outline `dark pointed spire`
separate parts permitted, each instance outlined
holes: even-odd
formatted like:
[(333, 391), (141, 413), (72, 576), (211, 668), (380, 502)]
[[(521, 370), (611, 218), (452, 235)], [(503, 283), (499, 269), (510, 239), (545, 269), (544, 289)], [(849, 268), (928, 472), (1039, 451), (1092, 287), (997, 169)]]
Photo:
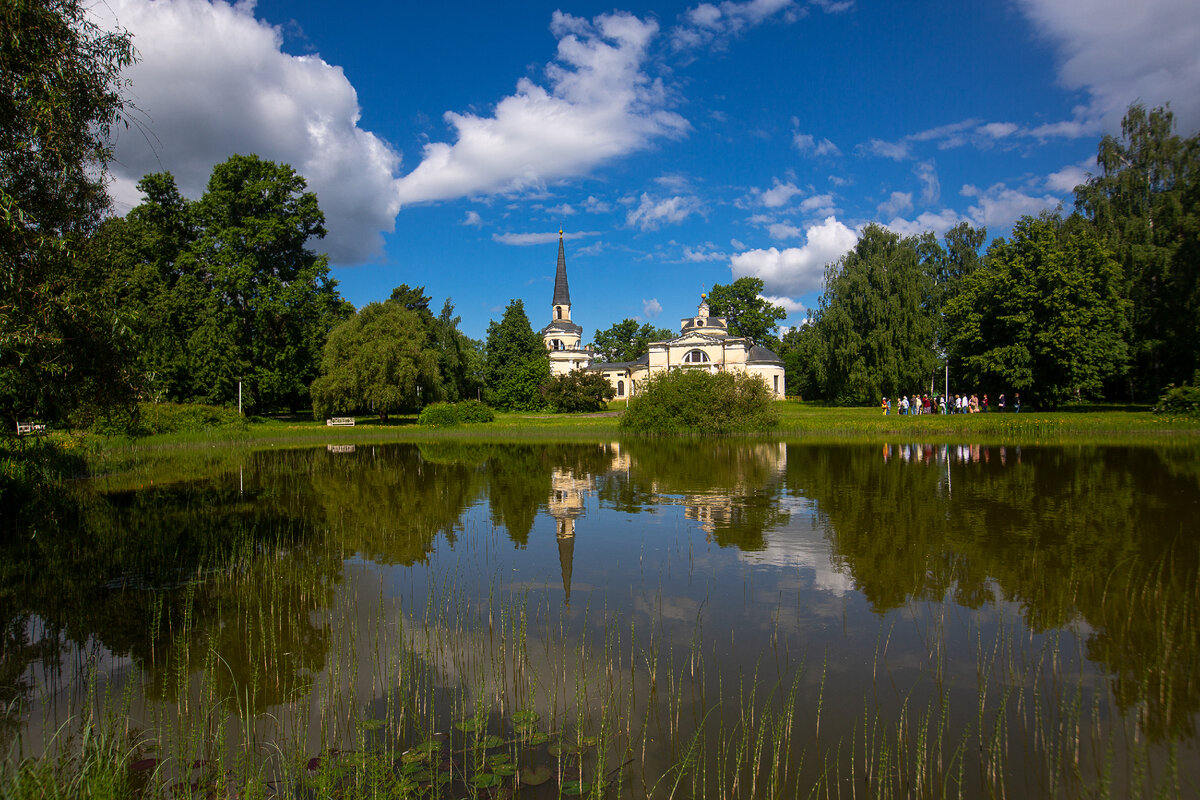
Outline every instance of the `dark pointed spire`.
[(560, 237), (557, 266), (552, 304), (555, 306), (570, 306), (570, 301), (565, 260), (565, 255), (563, 241), (563, 232), (560, 228)]

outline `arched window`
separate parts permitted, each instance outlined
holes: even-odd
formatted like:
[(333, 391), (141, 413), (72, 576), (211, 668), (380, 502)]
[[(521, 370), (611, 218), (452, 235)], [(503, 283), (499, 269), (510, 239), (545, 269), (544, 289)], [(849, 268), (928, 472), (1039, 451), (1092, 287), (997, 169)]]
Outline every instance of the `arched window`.
[(625, 396), (625, 385), (623, 380), (618, 380), (617, 385), (617, 391), (616, 393), (619, 398)]
[(560, 350), (564, 349), (563, 342), (557, 339), (551, 339), (550, 342), (550, 350)]
[(556, 312), (556, 319), (561, 320), (563, 315), (562, 308), (561, 306), (556, 306), (555, 310)]
[(688, 364), (708, 363), (710, 360), (708, 356), (704, 351), (698, 350), (692, 350), (685, 354), (683, 359), (683, 363)]

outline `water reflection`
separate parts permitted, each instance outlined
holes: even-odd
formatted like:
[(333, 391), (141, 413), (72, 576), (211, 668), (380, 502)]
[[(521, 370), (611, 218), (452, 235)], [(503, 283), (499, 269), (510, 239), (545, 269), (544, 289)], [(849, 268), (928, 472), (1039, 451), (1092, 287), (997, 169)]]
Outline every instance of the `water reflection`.
[[(1110, 682), (1117, 709), (1137, 716), (1139, 735), (1193, 746), (1200, 703), (1200, 536), (1200, 454), (1185, 448), (1089, 447), (1057, 448), (910, 444), (828, 446), (722, 441), (533, 445), (460, 443), (322, 448), (255, 453), (210, 477), (117, 491), (82, 485), (47, 516), (7, 530), (0, 555), (0, 701), (6, 709), (4, 739), (20, 728), (44, 681), (71, 651), (96, 646), (136, 667), (146, 702), (186, 703), (193, 675), (206, 669), (218, 696), (244, 696), (251, 712), (264, 714), (316, 689), (343, 648), (338, 636), (366, 637), (372, 626), (361, 607), (339, 618), (338, 602), (370, 595), (370, 580), (380, 580), (378, 611), (392, 625), (402, 602), (442, 582), (478, 605), (500, 591), (544, 591), (544, 614), (561, 613), (560, 629), (582, 633), (595, 609), (662, 632), (667, 646), (685, 653), (702, 629), (713, 642), (707, 657), (721, 674), (756, 674), (761, 653), (817, 653), (828, 662), (828, 681), (848, 697), (861, 696), (881, 625), (953, 612), (969, 622), (945, 636), (969, 648), (969, 631), (989, 608), (1019, 615), (1023, 636), (1076, 635), (1095, 674)], [(894, 676), (929, 662), (931, 650), (915, 635), (889, 655)], [(494, 637), (489, 629), (445, 632), (458, 646), (483, 650)], [(436, 660), (406, 628), (401, 645), (434, 671)], [(806, 685), (799, 702), (818, 703), (823, 682)], [(629, 669), (644, 698), (654, 674)], [(974, 662), (952, 664), (969, 690)], [(465, 695), (470, 677), (439, 678)], [(555, 702), (569, 702), (570, 691), (558, 685)], [(364, 692), (378, 693), (374, 674)]]

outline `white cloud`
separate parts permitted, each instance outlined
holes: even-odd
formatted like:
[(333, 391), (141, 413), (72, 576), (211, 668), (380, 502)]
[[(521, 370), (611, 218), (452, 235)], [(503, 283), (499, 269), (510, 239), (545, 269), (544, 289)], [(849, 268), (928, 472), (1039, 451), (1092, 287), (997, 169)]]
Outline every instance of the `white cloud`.
[[(762, 299), (774, 305), (782, 306), (787, 312), (789, 316), (794, 315), (802, 316), (807, 313), (807, 309), (801, 302), (785, 296), (769, 296), (763, 295)], [(784, 335), (787, 331), (781, 327), (780, 333)]]
[(632, 208), (627, 212), (626, 221), (630, 227), (640, 227), (643, 231), (656, 230), (664, 224), (678, 224), (692, 214), (699, 211), (700, 203), (697, 198), (690, 196), (676, 196), (660, 199), (652, 198), (648, 193), (643, 193), (637, 208)]
[(983, 191), (972, 185), (965, 185), (960, 192), (963, 196), (975, 198), (976, 203), (968, 208), (968, 215), (975, 226), (985, 226), (991, 229), (1000, 229), (1008, 227), (1020, 217), (1026, 215), (1035, 215), (1044, 210), (1056, 208), (1060, 202), (1059, 198), (1049, 195), (1036, 197), (1008, 187), (1002, 183), (998, 183)]
[(546, 211), (552, 215), (565, 216), (575, 215), (576, 211), (570, 204), (563, 203), (558, 205), (547, 208)]
[(799, 238), (804, 235), (805, 230), (789, 223), (773, 223), (768, 228), (768, 232), (772, 239), (781, 241), (783, 240)]
[(777, 208), (786, 205), (794, 195), (801, 194), (803, 191), (790, 182), (786, 183), (781, 183), (775, 178), (773, 188), (760, 192), (760, 198), (763, 205), (769, 208)]
[(782, 250), (775, 248), (751, 250), (732, 256), (730, 265), (734, 279), (748, 276), (762, 279), (766, 290), (783, 296), (796, 296), (820, 289), (823, 279), (825, 266), (839, 258), (857, 243), (856, 233), (831, 215), (821, 223), (808, 228), (806, 243), (801, 247)]
[(912, 201), (912, 193), (904, 193), (896, 191), (891, 193), (889, 199), (878, 205), (877, 209), (880, 214), (886, 216), (894, 216), (911, 210), (913, 206)]
[(115, 148), (113, 196), (119, 210), (141, 202), (134, 184), (147, 172), (171, 171), (185, 196), (200, 196), (215, 165), (238, 152), (289, 164), (305, 177), (326, 216), (327, 238), (309, 245), (329, 253), (334, 263), (351, 264), (365, 261), (381, 249), (383, 232), (392, 230), (399, 206), (394, 176), (401, 159), (383, 140), (358, 126), (360, 115), (357, 94), (341, 69), (315, 56), (292, 56), (281, 52), (281, 29), (255, 19), (252, 3), (211, 3), (200, 0), (109, 0), (89, 6), (98, 24), (107, 27), (121, 26), (133, 33), (140, 60), (123, 73), (133, 84), (127, 96), (143, 115), (134, 129), (122, 130)]
[(683, 136), (689, 125), (680, 115), (665, 110), (666, 93), (660, 81), (651, 80), (642, 70), (648, 46), (658, 29), (655, 22), (641, 20), (627, 13), (604, 14), (590, 21), (555, 11), (551, 28), (559, 40), (556, 61), (546, 67), (550, 91), (524, 77), (518, 81), (516, 93), (499, 101), (492, 117), (446, 112), (445, 119), (457, 131), (456, 143), (433, 142), (425, 145), (422, 162), (399, 182), (399, 196), (406, 203), (443, 200), (471, 195), (515, 191), (582, 174), (603, 163), (649, 146), (656, 138)]
[(937, 203), (940, 198), (940, 183), (935, 164), (931, 161), (924, 161), (916, 165), (913, 172), (922, 184), (921, 199), (926, 205)]
[(747, 0), (740, 2), (726, 0), (718, 4), (702, 3), (686, 11), (683, 15), (683, 22), (671, 31), (670, 37), (675, 50), (683, 50), (710, 45), (723, 48), (729, 39), (753, 27), (782, 12), (785, 21), (794, 21), (796, 8), (795, 0)]
[(1170, 101), (1182, 131), (1189, 134), (1200, 128), (1200, 28), (1195, 0), (1019, 0), (1018, 4), (1039, 31), (1057, 45), (1062, 61), (1059, 70), (1059, 81), (1068, 88), (1088, 91), (1092, 100), (1081, 118), (1083, 125), (1092, 120), (1100, 121), (1104, 129), (1115, 132), (1127, 107), (1137, 100), (1150, 108)]
[(663, 308), (656, 298), (652, 298), (648, 300), (643, 298), (643, 318), (648, 319), (652, 319), (658, 316), (662, 312)]
[[(817, 156), (836, 156), (841, 154), (839, 148), (827, 138), (817, 141), (814, 135), (797, 132), (793, 135), (793, 142), (799, 152), (803, 154)], [(793, 119), (793, 126), (798, 125), (798, 119)]]
[(1001, 139), (1011, 136), (1019, 130), (1019, 126), (1013, 123), (1004, 123), (994, 122), (982, 125), (977, 128), (977, 133), (987, 136), (994, 139)]
[(612, 207), (608, 202), (600, 200), (593, 196), (588, 196), (584, 202), (584, 207), (589, 213), (598, 214), (610, 212)]
[(834, 214), (836, 210), (834, 206), (834, 202), (832, 194), (827, 193), (825, 194), (817, 195), (807, 198), (800, 203), (799, 207), (802, 212), (808, 215), (826, 217)]
[(1090, 177), (1090, 172), (1082, 165), (1068, 165), (1062, 169), (1047, 176), (1046, 185), (1048, 189), (1064, 194), (1073, 193), (1075, 187), (1087, 181)]
[(959, 213), (950, 209), (943, 209), (937, 212), (924, 212), (915, 219), (909, 220), (897, 216), (886, 223), (886, 227), (903, 236), (918, 236), (928, 231), (932, 231), (939, 236), (943, 235), (963, 219)]
[(469, 209), (466, 213), (465, 218), (461, 224), (465, 226), (482, 227), (482, 220), (479, 214), (475, 211)]
[(859, 146), (859, 152), (887, 158), (898, 161), (904, 160), (911, 157), (908, 141), (890, 142), (873, 138), (867, 143)]
[(729, 256), (725, 253), (716, 249), (714, 244), (707, 242), (696, 247), (686, 246), (683, 247), (683, 261), (697, 263), (701, 262), (725, 260)]
[[(540, 245), (557, 241), (560, 235), (558, 231), (551, 232), (494, 234), (492, 238), (499, 243), (516, 246)], [(592, 231), (590, 232), (578, 232), (561, 234), (564, 239), (568, 241), (598, 235), (598, 232)]]

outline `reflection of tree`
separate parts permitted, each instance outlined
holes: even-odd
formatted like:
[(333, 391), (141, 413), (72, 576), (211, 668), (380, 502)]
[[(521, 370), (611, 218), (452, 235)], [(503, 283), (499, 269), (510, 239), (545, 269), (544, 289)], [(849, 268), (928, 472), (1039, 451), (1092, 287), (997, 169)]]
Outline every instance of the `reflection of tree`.
[(1200, 497), (1200, 454), (1185, 449), (1117, 448), (1024, 448), (1020, 462), (986, 450), (970, 463), (951, 463), (951, 484), (944, 459), (884, 462), (877, 447), (793, 447), (788, 448), (787, 481), (791, 491), (815, 499), (836, 553), (846, 561), (859, 587), (878, 611), (898, 607), (911, 598), (938, 600), (948, 592), (960, 603), (974, 608), (992, 599), (995, 591), (1021, 605), (1027, 624), (1036, 631), (1057, 628), (1081, 617), (1089, 624), (1088, 653), (1114, 671), (1116, 696), (1126, 707), (1143, 704), (1145, 729), (1153, 737), (1190, 730), (1192, 716), (1200, 707), (1200, 590), (1197, 579), (1200, 545), (1180, 498)]
[(765, 545), (765, 533), (787, 523), (790, 514), (779, 507), (785, 452), (780, 444), (753, 444), (722, 441), (668, 440), (638, 440), (621, 443), (621, 454), (627, 457), (627, 467), (607, 474), (598, 489), (601, 500), (620, 511), (636, 513), (647, 507), (666, 504), (682, 504), (689, 518), (699, 520), (719, 546), (735, 546), (743, 550), (762, 550)]

